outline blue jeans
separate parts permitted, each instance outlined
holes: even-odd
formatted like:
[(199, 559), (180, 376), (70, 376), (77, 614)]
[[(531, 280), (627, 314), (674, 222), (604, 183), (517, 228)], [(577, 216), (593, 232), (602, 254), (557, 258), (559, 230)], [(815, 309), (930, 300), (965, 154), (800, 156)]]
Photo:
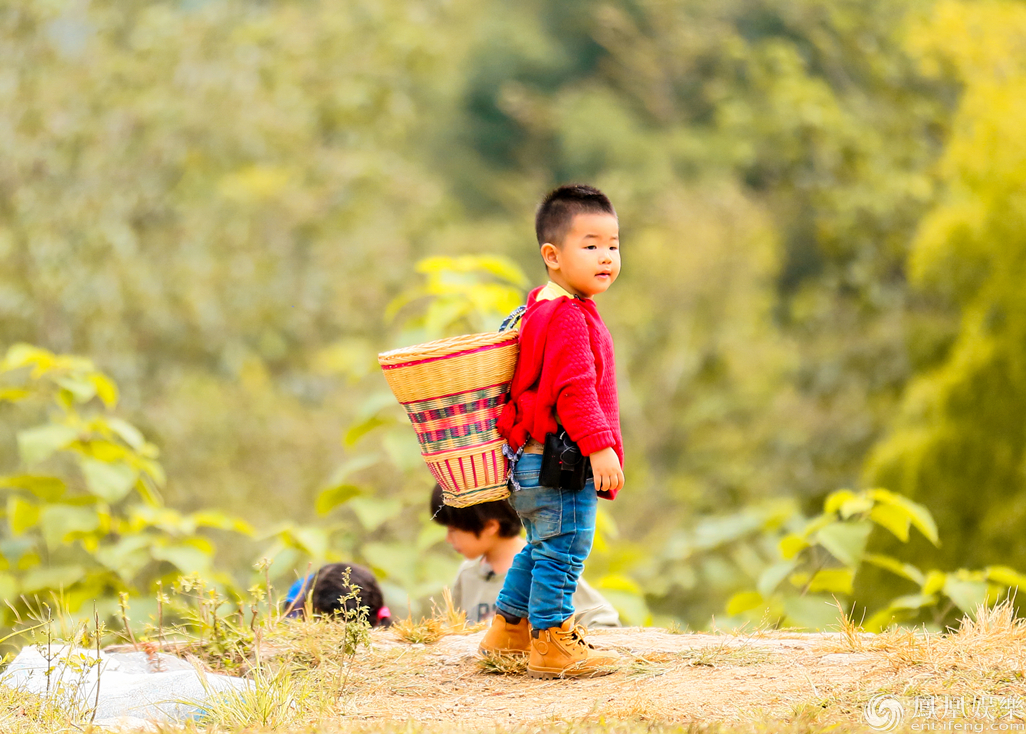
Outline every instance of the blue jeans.
[(597, 504), (597, 495), (591, 479), (581, 491), (562, 490), (538, 485), (542, 456), (535, 454), (524, 454), (516, 465), (515, 476), (522, 488), (512, 494), (512, 502), (527, 531), (527, 545), (515, 556), (496, 603), (497, 608), (508, 615), (527, 618), (534, 629), (546, 629), (559, 626), (574, 613), (572, 598), (594, 539)]

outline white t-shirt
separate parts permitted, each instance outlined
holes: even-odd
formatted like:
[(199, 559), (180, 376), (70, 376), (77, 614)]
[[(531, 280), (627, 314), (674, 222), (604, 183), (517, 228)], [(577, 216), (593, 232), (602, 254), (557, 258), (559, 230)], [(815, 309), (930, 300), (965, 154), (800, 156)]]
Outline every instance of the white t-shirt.
[[(498, 575), (482, 557), (466, 561), (461, 565), (451, 591), (454, 605), (466, 612), (468, 622), (473, 623), (487, 621), (493, 617), (496, 610), (495, 604), (506, 575)], [(619, 627), (620, 623), (617, 611), (593, 588), (581, 578), (573, 598), (576, 621), (590, 628)]]

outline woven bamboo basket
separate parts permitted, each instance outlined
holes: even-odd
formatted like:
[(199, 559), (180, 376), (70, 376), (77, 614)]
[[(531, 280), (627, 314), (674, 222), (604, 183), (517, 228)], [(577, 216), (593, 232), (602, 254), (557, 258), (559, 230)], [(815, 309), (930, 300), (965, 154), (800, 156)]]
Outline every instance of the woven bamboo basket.
[(422, 455), (434, 477), (442, 487), (444, 503), (456, 508), (507, 498), (509, 494), (507, 483), (508, 462), (502, 450), (505, 442), (496, 429), (497, 420), (505, 403), (519, 352), (518, 331), (511, 330), (455, 337), (378, 354), (378, 359), (390, 388), (404, 408), (417, 433)]

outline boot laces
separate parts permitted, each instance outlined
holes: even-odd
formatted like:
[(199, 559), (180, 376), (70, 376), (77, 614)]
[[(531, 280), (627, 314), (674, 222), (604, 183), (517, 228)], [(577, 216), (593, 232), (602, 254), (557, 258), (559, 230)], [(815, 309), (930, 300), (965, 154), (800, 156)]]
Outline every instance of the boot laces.
[(576, 624), (570, 631), (569, 636), (574, 644), (586, 647), (591, 649), (595, 649), (593, 645), (586, 641), (585, 636), (587, 629), (584, 625)]

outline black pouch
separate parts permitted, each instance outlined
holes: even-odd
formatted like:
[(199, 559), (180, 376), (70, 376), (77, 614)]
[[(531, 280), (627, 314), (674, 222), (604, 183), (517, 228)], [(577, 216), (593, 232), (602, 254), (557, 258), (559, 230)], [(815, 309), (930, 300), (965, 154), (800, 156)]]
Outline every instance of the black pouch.
[(545, 442), (539, 479), (540, 485), (567, 490), (576, 491), (583, 489), (587, 480), (593, 477), (590, 458), (583, 456), (577, 444), (571, 439), (564, 429), (556, 433), (547, 433)]

